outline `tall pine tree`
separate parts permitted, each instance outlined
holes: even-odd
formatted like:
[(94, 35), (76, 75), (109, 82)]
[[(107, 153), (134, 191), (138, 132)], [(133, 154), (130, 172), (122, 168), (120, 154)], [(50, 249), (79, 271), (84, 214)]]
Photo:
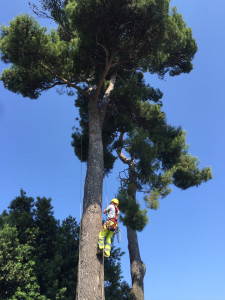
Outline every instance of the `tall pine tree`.
[[(211, 169), (206, 167), (201, 170), (198, 165), (198, 159), (192, 156), (188, 152), (188, 147), (186, 143), (186, 134), (180, 127), (176, 128), (167, 124), (165, 114), (161, 111), (162, 103), (160, 100), (162, 96), (161, 92), (145, 85), (142, 74), (136, 73), (126, 82), (121, 83), (121, 87), (118, 83), (111, 95), (112, 109), (106, 112), (106, 121), (103, 127), (103, 140), (105, 175), (110, 171), (117, 156), (128, 168), (128, 172), (120, 172), (127, 175), (121, 179), (122, 187), (118, 196), (120, 200), (120, 208), (123, 213), (122, 221), (127, 228), (128, 246), (131, 265), (132, 291), (133, 299), (144, 299), (143, 283), (145, 272), (145, 266), (141, 259), (137, 236), (137, 231), (142, 231), (148, 220), (146, 209), (141, 209), (136, 200), (136, 192), (145, 190), (146, 194), (144, 198), (148, 208), (157, 209), (159, 204), (159, 197), (166, 197), (171, 190), (170, 187), (173, 184), (182, 189), (200, 185), (204, 181), (209, 180), (212, 176)], [(80, 132), (78, 129), (73, 135), (75, 152), (78, 157), (83, 160), (87, 160), (87, 150), (86, 145), (88, 138), (87, 106), (85, 106), (84, 97), (80, 95), (76, 103), (80, 110)], [(128, 158), (123, 154), (122, 149), (126, 151)]]
[(79, 91), (85, 96), (88, 107), (88, 148), (87, 171), (84, 190), (83, 213), (80, 242), (80, 268), (78, 272), (78, 280), (77, 299), (102, 299), (102, 293), (104, 282), (102, 261), (98, 260), (96, 256), (98, 233), (101, 222), (102, 190), (103, 172), (103, 155), (102, 128), (106, 110), (110, 101), (110, 92), (114, 89), (116, 81), (129, 77), (134, 70), (155, 73), (162, 77), (168, 72), (172, 76), (190, 72), (192, 68), (191, 61), (196, 51), (197, 47), (192, 35), (191, 29), (186, 27), (181, 15), (174, 9), (170, 10), (170, 1), (138, 0), (66, 0), (62, 1), (48, 0), (40, 0), (42, 8), (33, 7), (39, 15), (49, 16), (58, 25), (57, 29), (47, 33), (46, 28), (41, 28), (35, 19), (27, 15), (20, 16), (11, 21), (9, 26), (3, 26), (0, 41), (1, 59), (6, 63), (10, 63), (10, 67), (3, 71), (1, 78), (6, 88), (31, 99), (38, 98), (42, 92), (57, 86), (65, 86), (69, 94)]

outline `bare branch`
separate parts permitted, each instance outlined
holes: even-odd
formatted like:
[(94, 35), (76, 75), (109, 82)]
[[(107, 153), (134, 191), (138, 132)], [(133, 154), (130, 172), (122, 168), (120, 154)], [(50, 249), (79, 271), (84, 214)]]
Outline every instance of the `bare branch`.
[(110, 100), (109, 98), (110, 94), (113, 89), (115, 85), (117, 74), (118, 73), (114, 73), (111, 77), (110, 79), (110, 83), (104, 95), (103, 100), (103, 105), (108, 104)]
[(114, 73), (110, 78), (110, 83), (104, 94), (102, 102), (101, 111), (102, 117), (101, 115), (102, 122), (103, 124), (104, 117), (106, 112), (107, 106), (110, 100), (110, 94), (113, 89), (115, 85), (117, 74), (118, 73)]
[(106, 62), (105, 69), (103, 71), (97, 86), (94, 97), (93, 96), (93, 101), (97, 103), (100, 92), (105, 79), (107, 75), (109, 70), (111, 67), (112, 62), (116, 54), (116, 51), (114, 51), (111, 56), (108, 60), (108, 62)]
[[(128, 168), (124, 170), (119, 172), (119, 174), (117, 178), (118, 180), (119, 178), (120, 182), (123, 182), (128, 183), (129, 181), (129, 177), (128, 172), (129, 174), (129, 169)], [(124, 173), (124, 177), (122, 179), (121, 173)], [(124, 178), (125, 177), (127, 178)]]
[[(70, 31), (64, 27), (63, 22), (61, 18), (59, 13), (57, 13), (57, 18), (55, 17), (53, 17), (45, 12), (45, 11), (40, 10), (38, 6), (36, 4), (32, 3), (29, 0), (28, 4), (33, 12), (35, 14), (39, 17), (42, 18), (46, 18), (58, 23), (65, 32), (69, 35), (74, 38), (76, 38), (76, 36)], [(55, 5), (57, 6), (57, 1), (55, 1)], [(59, 1), (60, 3), (61, 5), (61, 1)], [(59, 10), (58, 8), (57, 10)]]
[(72, 87), (76, 89), (77, 90), (87, 98), (89, 99), (90, 97), (91, 96), (87, 93), (81, 88), (77, 85), (77, 83), (70, 82), (70, 81), (57, 74), (54, 70), (47, 67), (41, 63), (40, 62), (39, 66), (49, 72), (56, 78), (59, 80), (60, 80), (61, 84), (65, 84), (69, 87)]
[(44, 88), (39, 91), (41, 94), (41, 92), (52, 88), (58, 85), (65, 85), (65, 83), (60, 82), (56, 82), (54, 83), (50, 86)]

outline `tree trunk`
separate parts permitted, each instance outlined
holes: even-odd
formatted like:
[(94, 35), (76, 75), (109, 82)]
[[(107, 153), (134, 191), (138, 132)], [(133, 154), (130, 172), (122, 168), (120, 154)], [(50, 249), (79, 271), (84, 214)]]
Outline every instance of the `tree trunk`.
[(138, 242), (137, 233), (134, 229), (133, 231), (129, 226), (126, 226), (127, 228), (128, 247), (129, 251), (130, 261), (130, 266), (132, 282), (132, 287), (131, 291), (133, 299), (134, 300), (144, 300), (144, 278), (146, 270), (145, 265), (142, 261), (140, 255)]
[(89, 144), (88, 153), (87, 170), (85, 182), (83, 206), (83, 215), (81, 225), (78, 274), (77, 294), (76, 297), (77, 300), (104, 300), (104, 268), (102, 259), (99, 259), (96, 254), (97, 250), (98, 235), (101, 228), (102, 216), (102, 193), (103, 171), (103, 152), (101, 116), (97, 105), (94, 101), (90, 100), (88, 109), (89, 123)]
[[(131, 292), (133, 299), (134, 300), (144, 300), (144, 278), (146, 270), (145, 264), (141, 260), (138, 241), (137, 234), (136, 230), (132, 230), (129, 226), (126, 226), (127, 228), (128, 247), (129, 251), (130, 262), (130, 266), (132, 282), (132, 287)], [(129, 178), (128, 191), (128, 195), (132, 197), (133, 201), (136, 202), (136, 190), (137, 188), (135, 170), (136, 164), (134, 160), (132, 158), (129, 164)]]

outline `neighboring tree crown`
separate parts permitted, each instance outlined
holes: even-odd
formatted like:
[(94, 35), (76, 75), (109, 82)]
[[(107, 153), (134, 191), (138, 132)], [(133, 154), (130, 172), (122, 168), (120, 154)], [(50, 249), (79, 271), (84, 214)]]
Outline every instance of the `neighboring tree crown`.
[[(21, 190), (20, 195), (10, 202), (8, 211), (4, 211), (0, 216), (0, 299), (34, 299), (41, 300), (52, 299), (71, 300), (75, 298), (77, 279), (77, 273), (79, 250), (79, 227), (75, 219), (70, 216), (61, 222), (55, 219), (51, 203), (51, 199), (37, 197), (36, 200), (31, 197), (27, 197), (25, 191)], [(129, 293), (130, 289), (127, 283), (122, 281), (122, 272), (120, 263), (120, 259), (123, 254), (120, 249), (113, 246), (112, 251), (112, 255), (105, 265), (106, 283), (106, 299), (110, 300), (112, 292), (119, 297), (118, 299), (130, 299)], [(34, 221), (27, 222), (25, 218), (20, 217), (25, 215)], [(23, 227), (23, 232), (19, 229)]]

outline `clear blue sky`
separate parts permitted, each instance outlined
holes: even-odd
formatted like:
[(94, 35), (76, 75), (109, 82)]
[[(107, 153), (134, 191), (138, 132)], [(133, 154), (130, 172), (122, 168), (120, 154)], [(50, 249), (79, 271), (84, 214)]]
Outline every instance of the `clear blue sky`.
[[(175, 188), (169, 197), (161, 201), (160, 210), (149, 212), (150, 223), (139, 236), (141, 256), (147, 267), (145, 279), (145, 300), (225, 300), (225, 294), (225, 145), (225, 106), (224, 97), (225, 77), (224, 73), (225, 65), (225, 2), (221, 0), (207, 1), (197, 0), (172, 1), (172, 5), (176, 5), (187, 23), (191, 27), (199, 49), (194, 60), (194, 69), (190, 74), (172, 78), (168, 77), (163, 81), (147, 76), (148, 82), (163, 91), (164, 110), (171, 125), (181, 125), (187, 132), (187, 141), (190, 146), (190, 153), (200, 159), (202, 167), (211, 165), (214, 179), (197, 187), (182, 192)], [(61, 220), (72, 214), (79, 222), (80, 212), (81, 164), (74, 155), (71, 145), (71, 136), (77, 112), (74, 106), (74, 97), (60, 96), (54, 91), (45, 92), (38, 100), (25, 99), (4, 89), (0, 82), (0, 212), (7, 207), (12, 199), (18, 195), (21, 188), (25, 190), (28, 196), (44, 196), (52, 198), (56, 218)], [(7, 23), (18, 14), (31, 12), (26, 1), (9, 0), (1, 2), (0, 24)], [(116, 178), (121, 165), (117, 163), (114, 171), (104, 183), (103, 206), (106, 206), (106, 189), (108, 200), (116, 195), (118, 184)], [(127, 254), (126, 230), (122, 227), (122, 242), (120, 246), (126, 253), (121, 262), (126, 282), (130, 283), (129, 258)], [(82, 185), (84, 182), (85, 166), (83, 166)], [(4, 66), (1, 62), (0, 66), (1, 72)], [(42, 25), (47, 21), (40, 20)]]

